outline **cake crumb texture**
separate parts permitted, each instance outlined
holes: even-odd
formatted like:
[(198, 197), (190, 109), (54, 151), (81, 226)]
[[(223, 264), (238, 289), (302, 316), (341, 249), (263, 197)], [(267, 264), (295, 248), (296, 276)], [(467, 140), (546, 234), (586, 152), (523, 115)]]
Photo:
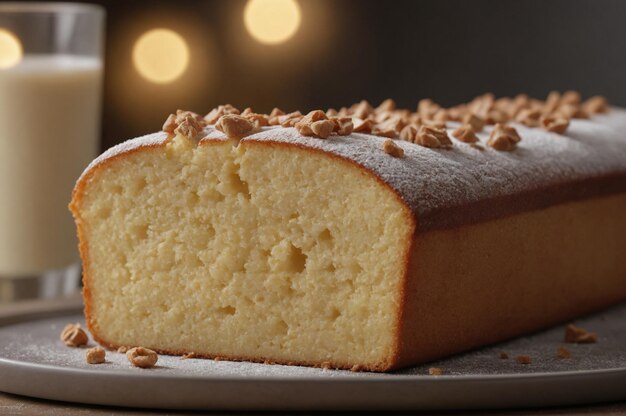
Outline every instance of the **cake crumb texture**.
[(212, 357), (270, 357), (274, 361), (300, 363), (315, 357), (335, 367), (351, 367), (356, 361), (368, 369), (389, 366), (394, 353), (405, 260), (414, 226), (410, 212), (393, 190), (349, 162), (299, 148), (257, 144), (239, 145), (232, 141), (207, 141), (199, 145), (179, 134), (162, 147), (148, 148), (111, 161), (105, 169), (96, 169), (90, 177), (76, 209), (83, 236), (90, 246), (82, 248), (87, 261), (88, 321), (93, 334), (107, 346), (141, 345), (155, 350)]

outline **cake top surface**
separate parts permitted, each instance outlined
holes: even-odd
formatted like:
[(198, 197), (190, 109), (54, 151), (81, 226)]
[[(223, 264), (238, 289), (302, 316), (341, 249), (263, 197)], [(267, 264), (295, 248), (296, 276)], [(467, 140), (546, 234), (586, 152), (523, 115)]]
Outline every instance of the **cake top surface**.
[[(402, 140), (393, 140), (394, 144), (403, 150), (403, 157), (393, 157), (382, 149), (387, 137), (353, 132), (344, 136), (332, 135), (325, 139), (302, 135), (296, 127), (268, 126), (259, 128), (241, 139), (241, 143), (254, 142), (272, 142), (289, 144), (330, 153), (353, 162), (365, 168), (390, 186), (414, 212), (421, 230), (427, 230), (452, 227), (468, 222), (498, 217), (508, 210), (519, 211), (549, 205), (560, 200), (570, 200), (603, 192), (607, 186), (620, 191), (626, 190), (626, 110), (613, 107), (607, 112), (583, 119), (571, 119), (566, 132), (560, 134), (514, 122), (508, 122), (522, 138), (512, 151), (500, 151), (487, 144), (498, 127), (488, 125), (476, 135), (479, 142), (467, 143), (452, 139), (453, 146), (433, 148)], [(139, 147), (160, 145), (172, 136), (161, 132), (130, 140), (112, 148), (91, 163), (86, 171), (106, 159)], [(202, 140), (226, 140), (228, 136), (212, 125), (206, 125), (199, 134)], [(451, 135), (462, 123), (448, 120), (445, 129)], [(517, 198), (524, 194), (528, 198)]]

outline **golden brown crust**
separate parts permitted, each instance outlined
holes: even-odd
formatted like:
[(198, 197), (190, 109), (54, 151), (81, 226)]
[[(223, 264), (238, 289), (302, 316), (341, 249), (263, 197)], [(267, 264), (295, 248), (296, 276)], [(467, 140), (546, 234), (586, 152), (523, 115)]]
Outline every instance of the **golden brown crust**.
[(542, 329), (626, 299), (626, 265), (620, 251), (626, 237), (626, 218), (622, 214), (626, 208), (626, 192), (618, 195), (567, 203), (487, 222), (450, 229), (416, 234), (410, 258), (409, 275), (403, 301), (404, 311), (402, 325), (400, 357), (394, 368), (431, 360)]
[(618, 194), (626, 191), (626, 172), (617, 172), (615, 173), (567, 182), (563, 182), (548, 186), (497, 198), (485, 199), (480, 201), (459, 206), (451, 206), (443, 210), (418, 218), (418, 233), (424, 233), (474, 225), (485, 222), (513, 216), (562, 204)]

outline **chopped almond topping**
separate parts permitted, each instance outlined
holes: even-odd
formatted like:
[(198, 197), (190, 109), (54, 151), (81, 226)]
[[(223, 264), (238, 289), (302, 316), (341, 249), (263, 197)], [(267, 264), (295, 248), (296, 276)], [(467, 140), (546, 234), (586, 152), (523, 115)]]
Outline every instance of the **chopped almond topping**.
[(419, 114), (415, 113), (410, 113), (409, 115), (404, 118), (406, 118), (405, 122), (408, 124), (414, 124), (419, 126), (419, 125), (423, 124), (423, 119)]
[(478, 138), (475, 133), (472, 127), (468, 123), (458, 128), (452, 132), (452, 136), (461, 141), (467, 143), (473, 143), (478, 142)]
[(325, 361), (321, 363), (320, 367), (323, 369), (327, 370), (332, 368), (331, 363), (327, 361)]
[(359, 103), (354, 105), (350, 108), (351, 114), (354, 117), (362, 119), (366, 119), (369, 116), (374, 113), (374, 108), (370, 105), (368, 101), (363, 100)]
[(486, 93), (481, 96), (477, 97), (468, 104), (468, 110), (482, 118), (485, 119), (490, 111), (494, 108), (495, 103), (495, 99), (494, 95), (490, 93)]
[(364, 369), (359, 365), (355, 365), (351, 367), (350, 371), (355, 372), (360, 372)]
[(302, 116), (298, 117), (295, 117), (287, 119), (284, 122), (280, 123), (281, 127), (295, 127), (295, 126), (302, 118)]
[(430, 99), (426, 98), (419, 101), (417, 109), (418, 114), (423, 117), (428, 119), (432, 119), (435, 114), (441, 107)]
[(543, 109), (543, 113), (546, 114), (550, 114), (554, 112), (558, 107), (561, 101), (561, 95), (559, 92), (555, 91), (551, 91), (547, 97), (544, 104)]
[(570, 123), (568, 119), (557, 117), (547, 116), (549, 117), (542, 117), (541, 122), (543, 127), (546, 131), (553, 132), (560, 134), (564, 134), (568, 127)]
[(418, 133), (414, 141), (414, 143), (424, 147), (433, 148), (438, 148), (442, 146), (436, 136), (433, 135), (428, 133)]
[(516, 130), (512, 127), (501, 124), (497, 124), (493, 130), (487, 142), (487, 145), (497, 150), (502, 151), (509, 151), (513, 150), (521, 139), (519, 135)]
[(365, 133), (370, 134), (372, 131), (374, 124), (373, 120), (368, 119), (364, 120), (359, 118), (354, 118), (356, 119), (353, 119), (354, 126), (353, 128), (353, 132)]
[(517, 109), (517, 105), (514, 100), (508, 97), (504, 97), (497, 99), (494, 103), (494, 109), (504, 113), (508, 119), (511, 115), (515, 113)]
[(587, 111), (579, 107), (573, 112), (569, 114), (568, 114), (570, 118), (584, 119), (588, 119), (590, 117)]
[(120, 346), (117, 350), (118, 353), (122, 353), (124, 354), (128, 351), (129, 347), (125, 346)]
[(158, 356), (156, 352), (147, 348), (141, 347), (135, 347), (127, 351), (126, 355), (129, 362), (134, 366), (141, 368), (150, 368), (155, 366), (158, 360)]
[(448, 111), (445, 109), (441, 108), (434, 113), (432, 117), (432, 120), (436, 122), (444, 123), (448, 121), (449, 119), (448, 115)]
[(60, 338), (66, 346), (73, 347), (77, 347), (85, 345), (88, 343), (88, 337), (84, 330), (81, 328), (80, 324), (76, 323), (77, 324), (67, 324), (64, 328), (61, 333)]
[(499, 353), (499, 358), (502, 359), (508, 359), (509, 357), (508, 353), (503, 351)]
[[(320, 119), (311, 123), (307, 128), (306, 124), (308, 119), (305, 116), (296, 126), (302, 135), (313, 135), (320, 138), (326, 138), (333, 133), (340, 136), (350, 135), (353, 130), (353, 123), (351, 117), (332, 117), (329, 119)], [(317, 118), (321, 116), (321, 114), (316, 112), (313, 118)], [(312, 134), (309, 134), (309, 128), (310, 130)]]
[(398, 134), (395, 129), (381, 129), (377, 127), (373, 129), (372, 134), (377, 136), (390, 138), (391, 139), (396, 138)]
[[(167, 133), (171, 134), (175, 133), (176, 129), (180, 126), (186, 121), (194, 130), (200, 131), (206, 124), (203, 118), (199, 115), (191, 111), (185, 111), (180, 109), (174, 114), (170, 114), (163, 125), (162, 130)], [(189, 126), (185, 126), (187, 127), (183, 127), (188, 133), (192, 133)]]
[(520, 364), (522, 364), (527, 365), (531, 363), (531, 357), (527, 355), (520, 355), (516, 357), (516, 361)]
[(462, 119), (466, 113), (467, 111), (466, 106), (462, 105), (457, 105), (457, 106), (449, 108), (448, 111), (448, 119), (451, 121), (462, 121)]
[(106, 362), (106, 352), (101, 346), (97, 346), (87, 350), (85, 354), (85, 359), (88, 364), (100, 364)]
[(239, 115), (240, 111), (236, 108), (229, 104), (224, 105), (220, 105), (214, 109), (209, 112), (203, 119), (209, 124), (215, 124), (222, 116), (227, 115)]
[(497, 123), (503, 124), (509, 121), (510, 117), (509, 118), (508, 114), (503, 111), (497, 109), (493, 109), (488, 112), (484, 120), (486, 125), (487, 124), (499, 124)]
[(415, 124), (409, 124), (402, 129), (400, 133), (400, 139), (405, 140), (410, 142), (414, 142), (417, 136), (419, 129), (419, 125)]
[(562, 359), (567, 359), (571, 358), (571, 352), (566, 348), (561, 346), (561, 347), (558, 348), (557, 353), (557, 358)]
[(324, 139), (328, 138), (336, 127), (333, 121), (327, 119), (325, 112), (319, 110), (315, 110), (310, 112), (294, 125), (295, 127), (302, 136), (312, 136)]
[(373, 119), (374, 122), (379, 125), (387, 122), (391, 119), (401, 118), (400, 116), (395, 114), (395, 112), (387, 111), (384, 112), (378, 112), (372, 117), (374, 118), (370, 117), (368, 118)]
[(280, 109), (275, 107), (276, 108), (273, 108), (268, 117), (268, 124), (273, 126), (281, 124), (279, 120), (279, 117), (285, 115), (284, 111)]
[(478, 132), (482, 131), (483, 128), (485, 123), (483, 119), (479, 117), (472, 113), (467, 113), (462, 119), (463, 124), (466, 124), (470, 126), (475, 131), (473, 132)]
[(572, 324), (568, 324), (566, 328), (565, 333), (565, 342), (572, 343), (593, 343), (597, 342), (597, 336), (595, 333), (589, 332)]
[(205, 120), (204, 120), (203, 116), (200, 115), (192, 111), (190, 111), (178, 109), (176, 113), (177, 121), (179, 122), (183, 120), (188, 116), (193, 117), (198, 123), (204, 127), (206, 124)]
[(578, 105), (581, 103), (582, 99), (581, 100), (581, 95), (576, 91), (569, 90), (569, 91), (564, 92), (562, 96), (561, 97), (561, 103), (565, 104), (569, 104)]
[(440, 368), (435, 367), (431, 367), (428, 371), (430, 376), (440, 376), (443, 374), (443, 370)]
[(440, 129), (444, 129), (447, 127), (445, 122), (432, 120), (433, 119), (425, 119), (422, 121), (422, 125), (433, 128)]
[(232, 114), (222, 116), (215, 125), (216, 129), (223, 132), (228, 138), (240, 138), (258, 131), (258, 129), (253, 122), (244, 117), (239, 115)]
[(332, 133), (336, 125), (330, 120), (322, 120), (311, 123), (310, 127), (313, 135), (324, 139), (329, 137)]
[(560, 116), (567, 119), (576, 118), (583, 118), (581, 119), (590, 118), (586, 111), (581, 108), (580, 106), (572, 104), (562, 104), (554, 113), (555, 116)]
[(273, 108), (269, 115), (270, 119), (272, 117), (277, 117), (283, 115), (285, 115), (285, 112), (280, 109), (276, 107), (274, 108)]
[(451, 147), (452, 143), (445, 129), (442, 129), (423, 125), (425, 126), (420, 127), (416, 138), (414, 142), (422, 146), (432, 148), (442, 148)]
[(609, 107), (607, 100), (601, 96), (595, 96), (590, 98), (583, 104), (583, 108), (587, 113), (592, 114), (603, 113), (608, 111)]
[(338, 134), (336, 135), (343, 136), (350, 135), (354, 129), (353, 122), (351, 117), (329, 117), (330, 121), (334, 123), (333, 133)]
[(341, 117), (345, 117), (350, 116), (352, 117), (350, 109), (349, 109), (345, 107), (341, 107), (337, 112), (336, 116)]
[(527, 109), (523, 109), (516, 115), (516, 121), (529, 127), (538, 127), (540, 124), (541, 115), (541, 111), (534, 109), (535, 110)]
[[(451, 135), (477, 149), (484, 149), (478, 142), (477, 132), (481, 132), (485, 124), (496, 124), (486, 144), (497, 150), (508, 151), (515, 148), (520, 139), (515, 129), (505, 124), (513, 120), (531, 128), (542, 127), (547, 131), (564, 134), (571, 120), (575, 118), (588, 118), (594, 114), (609, 111), (609, 106), (605, 98), (597, 95), (582, 103), (580, 94), (575, 91), (567, 91), (562, 94), (553, 90), (544, 101), (521, 94), (514, 97), (502, 97), (497, 99), (493, 94), (487, 93), (475, 98), (470, 102), (445, 109), (430, 99), (420, 99), (416, 110), (398, 109), (393, 99), (386, 99), (375, 108), (366, 100), (339, 109), (317, 110), (304, 116), (298, 111), (287, 114), (277, 107), (268, 114), (255, 113), (249, 106), (241, 112), (230, 104), (219, 105), (203, 117), (190, 111), (177, 110), (175, 114), (170, 114), (161, 129), (169, 135), (178, 133), (184, 136), (196, 138), (208, 124), (218, 124), (223, 116), (240, 116), (252, 123), (255, 132), (265, 126), (296, 127), (302, 135), (324, 138), (334, 135), (348, 135), (354, 132), (370, 134), (395, 139), (399, 138), (422, 146), (437, 148), (453, 146), (446, 131), (446, 121), (460, 122), (462, 126), (456, 129)], [(246, 131), (250, 128), (240, 124), (238, 129)], [(433, 129), (421, 131), (421, 127)], [(220, 122), (218, 129), (224, 129)]]
[(499, 151), (510, 151), (516, 148), (516, 144), (510, 137), (505, 134), (493, 134), (488, 138), (487, 145)]
[(406, 124), (401, 115), (391, 115), (384, 121), (380, 122), (375, 126), (377, 130), (386, 131), (394, 131), (394, 135), (391, 137), (395, 137), (402, 129)]
[(179, 134), (186, 137), (190, 139), (196, 139), (199, 134), (203, 131), (203, 127), (198, 120), (194, 117), (190, 115), (185, 115), (183, 120), (179, 123), (177, 128), (174, 131), (174, 133)]
[(393, 140), (389, 139), (383, 142), (383, 150), (388, 154), (396, 158), (403, 158), (404, 156), (404, 150), (399, 146), (393, 141)]
[(377, 112), (387, 112), (394, 111), (396, 108), (396, 104), (394, 100), (390, 98), (389, 98), (385, 100), (374, 110)]
[(245, 115), (245, 118), (252, 122), (256, 127), (257, 129), (261, 127), (268, 126), (269, 124), (269, 118), (267, 115), (254, 113), (249, 113)]
[(302, 113), (300, 111), (296, 111), (291, 113), (279, 116), (278, 117), (278, 124), (279, 124), (283, 127), (294, 127), (296, 123), (300, 121), (303, 117)]
[(519, 109), (527, 108), (530, 104), (530, 99), (528, 95), (526, 94), (518, 94), (513, 100), (514, 105)]

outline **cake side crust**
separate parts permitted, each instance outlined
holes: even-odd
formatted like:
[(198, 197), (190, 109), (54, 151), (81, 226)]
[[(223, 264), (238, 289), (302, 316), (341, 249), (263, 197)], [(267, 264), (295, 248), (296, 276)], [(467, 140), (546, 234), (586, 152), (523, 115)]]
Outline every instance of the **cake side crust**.
[(451, 230), (440, 230), (416, 235), (407, 283), (399, 367), (431, 360), (536, 331), (611, 305), (626, 299), (626, 261), (622, 255), (626, 242), (626, 193), (560, 204), (475, 225), (468, 225)]

